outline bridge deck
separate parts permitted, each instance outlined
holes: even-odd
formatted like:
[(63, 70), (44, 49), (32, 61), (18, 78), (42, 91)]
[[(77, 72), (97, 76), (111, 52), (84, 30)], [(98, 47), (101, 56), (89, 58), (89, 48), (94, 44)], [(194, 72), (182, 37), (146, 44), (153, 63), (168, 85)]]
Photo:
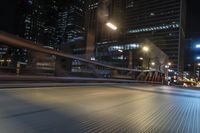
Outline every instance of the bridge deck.
[(169, 133), (175, 132), (182, 133), (200, 133), (200, 92), (193, 90), (188, 90), (163, 86), (123, 85), (97, 85), (95, 86), (84, 86), (80, 87), (74, 86), (63, 87), (39, 88), (0, 90), (0, 132), (3, 133), (56, 133), (79, 132), (102, 132), (137, 133), (141, 132), (146, 133), (164, 132)]

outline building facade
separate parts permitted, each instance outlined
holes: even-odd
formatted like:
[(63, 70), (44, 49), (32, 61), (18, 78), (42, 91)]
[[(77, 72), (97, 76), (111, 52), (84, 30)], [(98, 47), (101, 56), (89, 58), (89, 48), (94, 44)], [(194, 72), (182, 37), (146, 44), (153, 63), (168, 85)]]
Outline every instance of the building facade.
[[(117, 65), (115, 63), (122, 64), (112, 59), (114, 55), (109, 49), (109, 47), (117, 44), (120, 43), (121, 39), (123, 36), (122, 30), (124, 25), (123, 26), (124, 1), (120, 0), (105, 0), (101, 1), (97, 0), (94, 1), (90, 0), (89, 2), (88, 0), (87, 17), (87, 38), (87, 51), (88, 53), (92, 53), (94, 54), (89, 56), (95, 56), (95, 59), (102, 62), (109, 63), (113, 65)], [(109, 22), (112, 23), (120, 27), (120, 31), (114, 31), (108, 28), (105, 24)]]
[[(169, 60), (172, 64), (171, 68), (175, 71), (183, 71), (184, 49), (185, 28), (186, 8), (186, 0), (172, 0), (168, 1), (156, 0), (125, 0), (127, 1), (119, 0), (112, 0), (108, 1), (96, 1), (91, 4), (92, 10), (96, 15), (90, 22), (96, 25), (95, 29), (95, 51), (97, 59), (109, 62), (114, 65), (119, 66), (125, 67), (130, 66), (130, 60), (133, 60), (132, 63), (139, 62), (138, 57), (143, 55), (140, 51), (143, 46), (149, 46), (145, 42), (149, 42), (159, 48), (165, 53), (169, 56)], [(109, 29), (105, 25), (106, 22), (111, 22), (118, 27), (118, 31), (113, 31)], [(130, 55), (135, 56), (131, 59)], [(134, 65), (133, 68), (137, 67), (137, 65)], [(154, 50), (150, 48), (152, 53)], [(101, 14), (101, 16), (98, 15)], [(104, 16), (104, 18), (101, 17)]]
[[(37, 45), (41, 45), (46, 48), (53, 49), (59, 49), (61, 44), (62, 38), (64, 34), (66, 26), (65, 13), (64, 9), (66, 5), (64, 0), (53, 0), (45, 1), (35, 0), (31, 0), (23, 1), (25, 0), (20, 0), (18, 4), (17, 16), (19, 16), (18, 31), (18, 35), (23, 38), (24, 38), (33, 42)], [(47, 55), (26, 50), (22, 49), (14, 49), (13, 53), (17, 54), (16, 51), (23, 51), (20, 53), (24, 54), (26, 59), (22, 61), (22, 62), (27, 64), (27, 68), (33, 71), (34, 73), (34, 70), (39, 72), (37, 73), (39, 73), (43, 71), (49, 71), (53, 72), (55, 69), (55, 63), (56, 58), (53, 56)]]
[[(126, 23), (125, 21), (126, 28), (125, 33), (126, 31), (126, 41), (133, 43), (143, 43), (143, 40), (147, 39), (157, 46), (169, 56), (169, 60), (173, 63), (173, 69), (176, 71), (183, 71), (183, 62), (184, 58), (183, 54), (184, 48), (185, 26), (185, 13), (186, 7), (185, 0), (170, 0), (166, 1), (160, 0), (126, 0)], [(143, 45), (148, 45), (147, 43)]]
[[(29, 0), (25, 2), (23, 0), (24, 11), (24, 15), (23, 13), (24, 18), (22, 18), (22, 24), (24, 28), (23, 35), (24, 33), (23, 37), (28, 40), (30, 40), (36, 43), (40, 43), (44, 45), (45, 46), (54, 47), (52, 48), (56, 48), (59, 46), (57, 46), (60, 41), (56, 39), (58, 39), (59, 33), (62, 35), (62, 33), (58, 32), (57, 31), (60, 25), (59, 23), (62, 23), (62, 21), (60, 21), (59, 17), (60, 13), (62, 15), (62, 11), (64, 3), (62, 0), (51, 0), (47, 1), (33, 0)], [(61, 16), (61, 17), (65, 17), (66, 16)]]
[(77, 55), (78, 54), (83, 55), (85, 52), (85, 40), (86, 36), (85, 25), (85, 11), (86, 5), (85, 0), (71, 0), (70, 4), (69, 2), (65, 9), (66, 17), (66, 24), (65, 31), (62, 42), (63, 45), (71, 45), (73, 50), (73, 53)]

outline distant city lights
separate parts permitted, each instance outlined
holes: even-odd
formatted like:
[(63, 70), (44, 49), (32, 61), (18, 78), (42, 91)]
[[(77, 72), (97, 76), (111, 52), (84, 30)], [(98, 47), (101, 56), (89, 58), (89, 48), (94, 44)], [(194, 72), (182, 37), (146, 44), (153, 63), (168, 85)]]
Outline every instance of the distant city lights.
[(170, 69), (168, 69), (168, 72), (174, 72), (174, 70)]
[(197, 56), (196, 59), (199, 60), (200, 60), (200, 56)]
[(96, 60), (95, 57), (91, 57), (91, 60), (94, 61)]
[(200, 49), (198, 48), (200, 48), (200, 44), (196, 44), (196, 48)]

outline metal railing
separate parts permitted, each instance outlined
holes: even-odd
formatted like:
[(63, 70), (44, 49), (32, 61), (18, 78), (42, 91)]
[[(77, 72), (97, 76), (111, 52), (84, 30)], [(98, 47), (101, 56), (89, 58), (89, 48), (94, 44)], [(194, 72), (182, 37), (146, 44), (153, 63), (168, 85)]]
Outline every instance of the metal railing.
[[(50, 57), (51, 56), (55, 56), (55, 60), (51, 62), (52, 66), (53, 75), (50, 76), (52, 77), (47, 78), (48, 75), (44, 75), (39, 77), (38, 76), (34, 77), (34, 73), (30, 74), (28, 71), (36, 71), (35, 73), (39, 73), (39, 72), (38, 68), (37, 70), (32, 68), (23, 68), (23, 70), (20, 70), (20, 65), (24, 65), (17, 62), (16, 67), (16, 73), (19, 77), (6, 76), (2, 76), (3, 74), (0, 75), (1, 80), (8, 80), (10, 79), (15, 80), (19, 79), (23, 80), (27, 79), (31, 80), (31, 75), (33, 80), (40, 79), (46, 79), (44, 78), (45, 76), (47, 80), (54, 79), (63, 79), (71, 81), (73, 80), (82, 81), (95, 81), (100, 82), (98, 81), (106, 82), (104, 81), (117, 82), (121, 82), (119, 81), (128, 82), (163, 82), (164, 80), (164, 76), (165, 76), (161, 71), (149, 70), (139, 70), (120, 67), (105, 64), (95, 61), (69, 54), (61, 52), (57, 50), (41, 47), (44, 45), (40, 44), (35, 44), (35, 43), (15, 36), (4, 32), (0, 32), (0, 42), (10, 46), (18, 47), (19, 48), (26, 49), (31, 52), (36, 52), (36, 56), (38, 52), (39, 53), (46, 58)], [(67, 65), (69, 65), (73, 67), (67, 70), (65, 68), (67, 67), (58, 67), (58, 64)], [(45, 68), (45, 63), (40, 63), (36, 61), (35, 64), (39, 65), (42, 67), (40, 68)], [(72, 66), (72, 65), (72, 61), (77, 61), (75, 60), (79, 61), (80, 64), (73, 66)], [(62, 74), (61, 69), (63, 69), (63, 73), (67, 73), (62, 75), (56, 74), (57, 70), (58, 71)], [(65, 63), (63, 63), (63, 59), (69, 60), (71, 60)], [(25, 71), (27, 71), (28, 72), (26, 74)], [(49, 71), (51, 71), (50, 68)], [(47, 72), (47, 67), (46, 70)]]

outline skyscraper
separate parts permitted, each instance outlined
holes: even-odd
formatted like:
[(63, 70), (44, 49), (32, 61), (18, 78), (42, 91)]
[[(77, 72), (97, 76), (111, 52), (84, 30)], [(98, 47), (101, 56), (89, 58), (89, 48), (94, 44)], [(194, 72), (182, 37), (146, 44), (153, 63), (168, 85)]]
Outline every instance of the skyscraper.
[[(127, 42), (136, 43), (141, 43), (146, 39), (150, 41), (162, 50), (168, 55), (171, 62), (173, 62), (173, 69), (177, 70), (178, 71), (182, 71), (183, 69), (183, 53), (184, 49), (185, 23), (185, 0), (172, 0), (168, 1), (158, 0), (126, 0), (126, 13), (125, 17), (126, 23), (125, 21), (126, 29), (126, 40)], [(145, 44), (143, 45), (147, 45), (149, 44)]]
[(66, 25), (64, 34), (63, 39), (62, 41), (63, 45), (71, 45), (73, 50), (73, 53), (76, 54), (84, 54), (85, 52), (85, 39), (86, 35), (85, 26), (85, 9), (86, 7), (85, 0), (71, 0), (70, 4), (69, 2), (65, 9), (66, 21)]
[[(62, 37), (64, 34), (66, 25), (65, 20), (65, 11), (64, 13), (65, 4), (64, 0), (50, 0), (46, 1), (36, 0), (29, 0), (25, 1), (21, 0), (18, 7), (18, 13), (20, 17), (20, 21), (19, 26), (20, 24), (19, 36), (20, 36), (35, 43), (37, 44), (35, 45), (42, 44), (42, 46), (46, 48), (57, 49), (60, 47)], [(37, 70), (54, 71), (55, 67), (55, 57), (39, 53), (36, 53), (32, 51), (26, 51), (25, 49), (24, 53), (27, 53), (27, 58), (26, 62), (28, 63), (28, 67), (33, 70)]]
[[(124, 1), (120, 0), (106, 0), (100, 1), (98, 0), (94, 1), (90, 0), (92, 1), (88, 1), (88, 6), (87, 17), (88, 15), (87, 21), (89, 21), (87, 26), (88, 35), (87, 36), (87, 45), (88, 51), (92, 51), (92, 49), (96, 49), (94, 54), (97, 60), (102, 61), (107, 61), (110, 63), (115, 63), (108, 58), (112, 58), (112, 53), (107, 49), (111, 46), (112, 46), (121, 41), (120, 39), (123, 35), (123, 27)], [(109, 22), (114, 23), (119, 29), (118, 31), (114, 31), (108, 28), (105, 24)], [(95, 46), (92, 45), (96, 44), (95, 45)]]
[[(92, 9), (93, 11), (97, 10), (96, 17), (93, 17), (90, 22), (93, 22), (98, 28), (95, 29), (96, 41), (96, 52), (99, 59), (104, 60), (108, 60), (114, 64), (114, 65), (126, 67), (128, 64), (126, 63), (129, 57), (127, 55), (129, 54), (122, 54), (128, 51), (132, 50), (133, 54), (135, 50), (135, 52), (143, 46), (149, 44), (144, 44), (145, 42), (149, 42), (159, 48), (169, 56), (169, 59), (173, 64), (172, 68), (176, 71), (183, 71), (183, 53), (184, 45), (185, 27), (185, 23), (186, 7), (185, 0), (172, 0), (168, 1), (156, 0), (125, 0), (127, 1), (119, 0), (106, 0), (104, 1), (98, 1), (97, 5)], [(118, 27), (118, 31), (113, 31), (109, 29), (104, 24), (109, 21), (113, 23)], [(106, 16), (106, 21), (102, 21), (102, 16)], [(95, 5), (96, 1), (91, 4), (91, 8)], [(98, 13), (100, 9), (101, 15), (100, 17)], [(120, 51), (118, 50), (123, 51), (121, 54), (116, 51)], [(120, 65), (123, 60), (124, 63)], [(102, 4), (104, 4), (103, 9)], [(103, 10), (101, 13), (102, 8)]]
[(94, 55), (94, 51), (96, 43), (96, 37), (97, 21), (97, 13), (99, 5), (99, 0), (87, 0), (86, 3), (86, 11), (85, 24), (87, 33), (86, 34), (86, 57), (89, 58)]
[[(36, 43), (40, 43), (46, 46), (57, 48), (58, 46), (57, 47), (59, 41), (56, 40), (58, 35), (57, 29), (59, 18), (59, 14), (61, 10), (64, 3), (62, 0), (51, 0), (47, 1), (35, 0), (29, 0), (25, 2), (23, 2), (23, 6), (25, 7), (25, 11), (24, 18), (22, 21), (24, 20), (24, 39), (25, 38), (28, 40), (30, 40)], [(63, 17), (65, 16), (60, 16)]]

